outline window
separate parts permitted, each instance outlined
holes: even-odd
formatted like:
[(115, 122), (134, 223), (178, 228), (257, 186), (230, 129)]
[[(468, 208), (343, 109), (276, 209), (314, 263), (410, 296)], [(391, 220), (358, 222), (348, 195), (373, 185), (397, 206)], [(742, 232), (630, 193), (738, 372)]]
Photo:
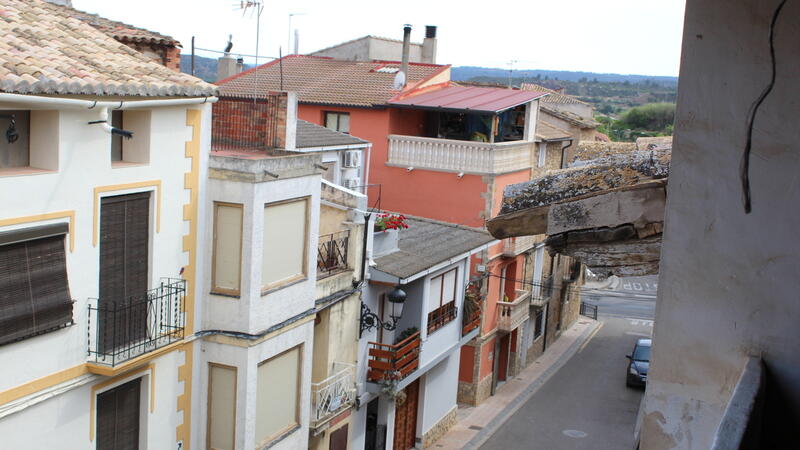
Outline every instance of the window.
[(129, 139), (124, 138), (120, 135), (114, 134), (111, 135), (111, 157), (112, 165), (119, 165), (123, 163), (145, 164), (149, 163), (150, 133), (151, 116), (150, 111), (142, 110), (134, 110), (126, 111), (116, 110), (111, 112), (111, 126), (128, 131), (133, 132), (133, 137)]
[(233, 450), (235, 446), (236, 395), (237, 381), (237, 368), (218, 364), (209, 363), (208, 400), (207, 447), (211, 450)]
[(545, 308), (538, 310), (535, 315), (534, 330), (534, 339), (538, 338), (542, 335), (544, 328)]
[(333, 130), (345, 133), (350, 133), (349, 121), (350, 123), (350, 117), (349, 113), (339, 112), (325, 112), (325, 127)]
[(304, 198), (265, 205), (264, 212), (263, 241), (262, 289), (267, 290), (302, 278), (306, 276), (307, 243), (307, 227), (308, 199)]
[(258, 366), (257, 373), (256, 420), (256, 430), (255, 441), (259, 447), (300, 425), (299, 412), (301, 362), (302, 348), (298, 346), (263, 362)]
[[(58, 111), (38, 110), (34, 111), (20, 110), (0, 110), (0, 172), (13, 172), (17, 175), (20, 168), (54, 170), (58, 170), (59, 118)], [(13, 142), (9, 142), (8, 136), (13, 136)]]
[(97, 395), (97, 427), (96, 450), (135, 450), (139, 448), (139, 440), (140, 428), (139, 424), (140, 412), (141, 378), (137, 378), (120, 386)]
[(65, 237), (68, 227), (65, 223), (0, 233), (0, 345), (58, 329), (72, 323), (72, 303), (69, 290), (66, 268)]
[(214, 202), (214, 250), (212, 270), (212, 292), (222, 294), (239, 296), (240, 290), (241, 261), (242, 245), (243, 205), (230, 203)]
[(544, 142), (540, 142), (538, 146), (539, 147), (538, 152), (538, 162), (537, 166), (540, 167), (544, 167), (546, 162), (546, 148), (547, 144)]
[(431, 333), (456, 318), (456, 301), (457, 279), (458, 269), (454, 268), (430, 279), (429, 291), (428, 314), (428, 332)]

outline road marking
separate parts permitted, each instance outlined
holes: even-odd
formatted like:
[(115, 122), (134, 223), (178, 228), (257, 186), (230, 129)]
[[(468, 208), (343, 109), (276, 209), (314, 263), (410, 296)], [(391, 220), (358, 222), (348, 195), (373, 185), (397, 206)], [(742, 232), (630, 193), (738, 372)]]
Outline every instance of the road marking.
[(632, 319), (628, 319), (631, 325), (644, 326), (653, 327), (653, 325), (654, 321), (652, 320)]
[(579, 348), (577, 352), (578, 353), (580, 353), (588, 344), (591, 340), (603, 326), (605, 322), (600, 322), (598, 327), (589, 335), (585, 341)]
[(651, 334), (649, 333), (642, 333), (636, 332), (626, 331), (625, 334), (628, 335), (646, 337), (651, 337)]
[(562, 431), (563, 434), (569, 437), (576, 438), (584, 438), (588, 436), (589, 435), (585, 432), (578, 430), (572, 430), (568, 429)]

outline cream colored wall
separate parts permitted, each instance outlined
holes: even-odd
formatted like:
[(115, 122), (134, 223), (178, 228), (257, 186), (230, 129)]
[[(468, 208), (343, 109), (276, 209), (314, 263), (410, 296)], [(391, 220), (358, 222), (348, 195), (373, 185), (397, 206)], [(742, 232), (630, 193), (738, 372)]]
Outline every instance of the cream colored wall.
[(343, 224), (347, 219), (347, 211), (337, 208), (325, 205), (321, 205), (320, 212), (320, 219), (319, 234), (320, 236), (344, 230), (348, 228)]

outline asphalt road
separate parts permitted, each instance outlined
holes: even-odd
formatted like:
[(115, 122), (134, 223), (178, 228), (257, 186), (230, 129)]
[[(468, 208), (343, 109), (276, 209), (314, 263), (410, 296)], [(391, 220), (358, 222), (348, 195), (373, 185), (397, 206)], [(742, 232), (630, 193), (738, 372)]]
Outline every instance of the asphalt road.
[[(481, 449), (531, 449), (554, 450), (567, 449), (608, 450), (631, 449), (633, 445), (633, 429), (643, 390), (627, 388), (625, 382), (627, 363), (625, 355), (630, 353), (636, 340), (651, 335), (655, 302), (656, 277), (639, 277), (635, 279), (624, 279), (615, 290), (605, 292), (586, 300), (599, 306), (598, 320), (604, 323), (595, 336), (556, 373), (485, 442)], [(644, 283), (649, 283), (649, 291)]]

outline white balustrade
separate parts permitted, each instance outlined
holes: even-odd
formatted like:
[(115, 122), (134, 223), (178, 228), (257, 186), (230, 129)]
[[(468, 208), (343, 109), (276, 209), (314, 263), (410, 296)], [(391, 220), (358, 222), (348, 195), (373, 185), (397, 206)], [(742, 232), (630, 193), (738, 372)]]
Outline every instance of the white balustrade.
[(311, 414), (311, 426), (316, 427), (320, 426), (340, 412), (344, 410), (355, 402), (356, 393), (355, 372), (355, 366), (351, 364), (339, 363), (333, 363), (333, 369), (334, 373), (329, 377), (317, 383), (312, 383), (311, 388), (312, 403)]
[(389, 135), (389, 155), (387, 164), (394, 166), (437, 170), (458, 173), (462, 172), (470, 174), (501, 174), (531, 168), (531, 154), (535, 147), (533, 142), (523, 141), (515, 141), (499, 143), (489, 143), (396, 135)]

